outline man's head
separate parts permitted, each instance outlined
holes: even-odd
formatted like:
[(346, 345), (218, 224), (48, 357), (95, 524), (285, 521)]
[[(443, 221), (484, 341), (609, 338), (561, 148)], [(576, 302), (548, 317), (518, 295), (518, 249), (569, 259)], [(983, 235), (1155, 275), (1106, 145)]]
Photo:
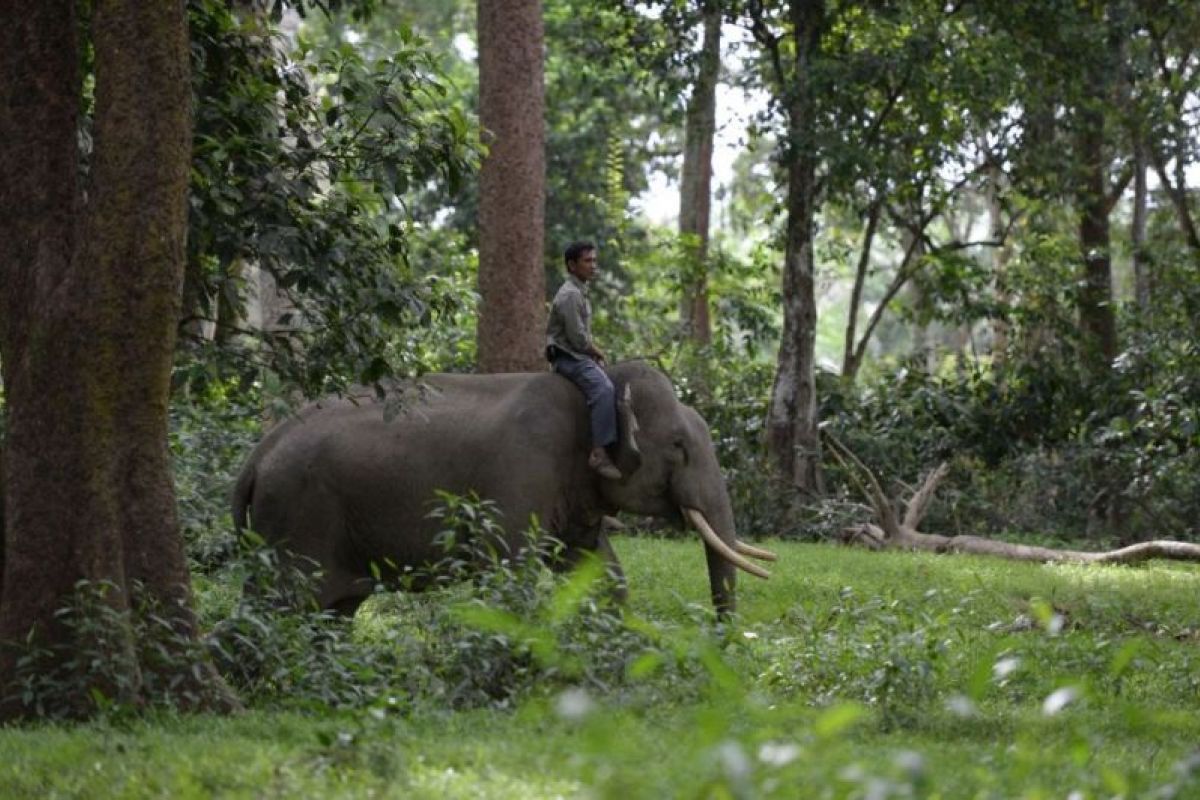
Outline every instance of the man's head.
[(577, 241), (571, 243), (564, 252), (564, 258), (568, 272), (585, 282), (591, 279), (595, 271), (596, 263), (596, 247), (591, 241)]

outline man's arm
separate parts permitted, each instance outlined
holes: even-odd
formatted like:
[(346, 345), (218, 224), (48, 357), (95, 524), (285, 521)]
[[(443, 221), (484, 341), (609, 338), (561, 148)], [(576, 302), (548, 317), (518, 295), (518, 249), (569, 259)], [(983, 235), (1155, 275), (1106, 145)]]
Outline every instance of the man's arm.
[(565, 337), (572, 350), (595, 357), (595, 349), (591, 339), (588, 327), (584, 320), (584, 297), (575, 291), (567, 294), (561, 299), (561, 314), (564, 324)]

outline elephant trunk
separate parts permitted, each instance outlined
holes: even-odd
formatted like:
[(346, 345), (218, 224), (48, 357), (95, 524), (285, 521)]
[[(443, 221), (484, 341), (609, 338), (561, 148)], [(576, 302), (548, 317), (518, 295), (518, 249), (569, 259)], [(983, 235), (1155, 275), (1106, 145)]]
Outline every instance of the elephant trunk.
[(733, 612), (736, 606), (735, 591), (736, 567), (765, 580), (771, 573), (747, 559), (746, 555), (765, 560), (775, 560), (775, 555), (769, 551), (751, 546), (739, 541), (733, 531), (731, 514), (724, 514), (731, 519), (719, 519), (718, 523), (727, 533), (725, 537), (719, 535), (701, 510), (684, 505), (681, 509), (685, 520), (695, 528), (707, 545), (706, 550), (713, 601), (718, 613), (723, 615)]
[(751, 562), (738, 552), (750, 550), (760, 553), (769, 560), (774, 560), (774, 554), (745, 545), (732, 536), (733, 544), (727, 543), (715, 532), (703, 513), (696, 509), (685, 507), (682, 510), (686, 519), (693, 525), (710, 548), (732, 565), (760, 578), (766, 579), (771, 576), (768, 571)]

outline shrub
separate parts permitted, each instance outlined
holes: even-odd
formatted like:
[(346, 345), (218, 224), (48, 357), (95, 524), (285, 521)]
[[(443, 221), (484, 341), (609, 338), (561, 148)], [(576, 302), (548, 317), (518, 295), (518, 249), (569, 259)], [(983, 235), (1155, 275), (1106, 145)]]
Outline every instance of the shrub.
[[(182, 633), (173, 621), (180, 615), (166, 612), (151, 600), (140, 583), (131, 584), (128, 607), (113, 600), (121, 588), (108, 581), (79, 581), (69, 602), (55, 613), (59, 623), (67, 632), (64, 644), (47, 645), (32, 637), (15, 646), (16, 675), (5, 703), (14, 701), (42, 718), (56, 719), (84, 717), (93, 715), (122, 716), (149, 708), (185, 709), (205, 706), (209, 700), (221, 700), (220, 689), (200, 680), (206, 657), (202, 643)], [(79, 686), (90, 686), (90, 705), (80, 706)], [(124, 645), (132, 640), (132, 650)]]
[(236, 545), (230, 522), (229, 494), (242, 463), (262, 432), (262, 408), (257, 391), (210, 384), (205, 392), (178, 398), (170, 410), (170, 446), (174, 462), (174, 475), (179, 517), (188, 555), (195, 569), (209, 573), (235, 555)]
[(241, 600), (214, 625), (209, 647), (225, 679), (255, 703), (267, 706), (316, 704), (337, 707), (366, 707), (384, 697), (398, 698), (402, 705), (429, 703), (457, 708), (480, 706), (511, 707), (522, 696), (576, 685), (606, 692), (625, 684), (630, 663), (656, 649), (644, 631), (628, 624), (614, 603), (602, 563), (587, 558), (568, 574), (554, 572), (549, 565), (562, 562), (563, 546), (533, 525), (520, 549), (511, 552), (505, 543), (494, 502), (446, 494), (435, 514), (443, 523), (438, 537), (447, 555), (427, 573), (411, 572), (400, 582), (431, 586), (419, 595), (379, 590), (352, 621), (315, 608), (312, 573), (251, 538), (227, 574), (241, 576), (245, 586)]

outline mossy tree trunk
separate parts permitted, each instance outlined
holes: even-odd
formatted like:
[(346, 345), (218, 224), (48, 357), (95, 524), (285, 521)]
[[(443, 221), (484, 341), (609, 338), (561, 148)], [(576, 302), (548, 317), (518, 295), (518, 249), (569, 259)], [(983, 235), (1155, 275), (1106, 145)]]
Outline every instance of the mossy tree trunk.
[[(94, 709), (94, 692), (137, 705), (150, 670), (177, 669), (181, 687), (194, 705), (230, 707), (231, 701), (210, 668), (167, 658), (168, 667), (139, 663), (131, 626), (88, 642), (75, 641), (80, 629), (65, 625), (55, 613), (69, 603), (78, 581), (108, 584), (106, 602), (133, 619), (139, 611), (130, 600), (135, 583), (175, 631), (171, 640), (184, 651), (197, 632), (190, 606), (190, 584), (177, 517), (167, 442), (168, 393), (183, 275), (191, 127), (188, 41), (184, 3), (98, 0), (91, 5), (90, 33), (95, 78), (91, 152), (81, 159), (78, 137), (84, 103), (80, 73), (84, 46), (74, 0), (49, 0), (36, 4), (0, 0), (6, 22), (0, 38), (0, 247), (0, 343), (7, 414), (5, 560), (0, 599), (0, 640), (9, 643), (32, 639), (67, 663), (73, 651), (103, 647), (103, 656), (120, 665), (124, 677), (114, 683), (80, 674), (68, 712), (84, 717)], [(31, 713), (10, 698), (16, 667), (14, 651), (5, 647), (0, 662), (5, 717)]]
[(541, 0), (477, 0), (480, 97), (480, 119), (489, 149), (480, 173), (479, 316), (477, 324), (477, 363), (482, 372), (544, 370), (545, 274), (543, 263), (545, 185), (543, 24)]
[(681, 308), (683, 322), (689, 337), (698, 344), (706, 345), (711, 342), (712, 331), (709, 304), (708, 281), (708, 255), (714, 144), (716, 124), (716, 92), (720, 73), (721, 21), (720, 3), (710, 0), (702, 8), (703, 38), (696, 81), (686, 112), (685, 145), (681, 179), (679, 227), (689, 259), (685, 275)]
[(817, 310), (815, 292), (815, 220), (818, 208), (818, 190), (816, 140), (816, 105), (811, 72), (818, 57), (821, 40), (827, 21), (824, 2), (792, 1), (790, 11), (794, 47), (788, 77), (787, 111), (788, 129), (785, 163), (788, 178), (785, 258), (782, 272), (783, 326), (768, 416), (767, 447), (779, 475), (809, 496), (823, 492), (815, 376)]

